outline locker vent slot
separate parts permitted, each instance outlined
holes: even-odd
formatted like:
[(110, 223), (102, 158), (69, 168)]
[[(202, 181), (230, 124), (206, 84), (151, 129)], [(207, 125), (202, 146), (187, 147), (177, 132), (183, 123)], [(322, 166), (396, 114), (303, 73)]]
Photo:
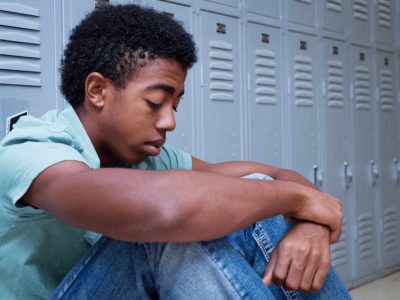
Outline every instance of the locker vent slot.
[(388, 251), (397, 248), (398, 244), (398, 240), (397, 235), (398, 234), (397, 229), (398, 224), (397, 223), (397, 211), (395, 207), (391, 207), (384, 210), (383, 223), (384, 246), (385, 251)]
[(339, 241), (333, 245), (332, 246), (332, 263), (335, 268), (346, 264), (347, 263), (346, 258), (346, 251), (347, 233), (345, 229), (346, 227), (346, 222), (347, 221), (343, 220), (341, 232), (341, 235)]
[(369, 20), (368, 19), (368, 0), (354, 0), (353, 5), (353, 17), (358, 20), (365, 21)]
[(210, 49), (209, 58), (210, 56), (210, 62), (209, 66), (210, 70), (209, 76), (210, 82), (210, 99), (214, 101), (234, 101), (233, 91), (234, 93), (233, 70), (234, 70), (233, 63), (233, 45), (222, 41), (210, 41), (209, 45)]
[(255, 81), (256, 85), (255, 92), (255, 99), (256, 103), (265, 104), (270, 104), (275, 105), (277, 104), (276, 93), (277, 95), (276, 78), (276, 56), (274, 52), (266, 50), (256, 50), (255, 53), (256, 60), (255, 61)]
[(380, 73), (380, 90), (381, 110), (384, 111), (393, 111), (394, 107), (393, 82), (393, 75), (391, 71), (389, 70), (381, 70)]
[(311, 4), (311, 0), (294, 0), (296, 1), (308, 4)]
[(334, 107), (339, 108), (344, 107), (344, 79), (343, 64), (339, 61), (328, 61), (328, 76), (327, 81), (328, 107)]
[(369, 213), (364, 213), (359, 216), (358, 221), (358, 245), (359, 255), (361, 259), (365, 259), (371, 256), (373, 256), (373, 249), (374, 251), (373, 242), (373, 226), (372, 215)]
[(39, 9), (18, 3), (6, 2), (0, 4), (0, 84), (6, 85), (41, 86), (41, 74), (40, 57), (41, 59), (40, 47), (41, 43), (40, 38), (40, 20)]
[(340, 13), (342, 12), (342, 0), (328, 0), (326, 6), (327, 4), (327, 9), (335, 12)]
[(313, 106), (313, 92), (312, 60), (310, 57), (302, 56), (296, 56), (294, 60), (294, 86), (295, 106)]
[(370, 109), (369, 88), (369, 70), (367, 67), (363, 66), (356, 66), (355, 71), (355, 92), (354, 92), (356, 107), (357, 110), (368, 110)]
[(391, 4), (390, 0), (378, 0), (378, 15), (379, 25), (384, 27), (389, 28), (391, 27)]

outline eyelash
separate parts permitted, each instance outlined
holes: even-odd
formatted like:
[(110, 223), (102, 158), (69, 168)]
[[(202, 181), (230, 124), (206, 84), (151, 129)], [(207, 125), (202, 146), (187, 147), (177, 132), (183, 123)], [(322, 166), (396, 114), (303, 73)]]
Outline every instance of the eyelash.
[[(151, 108), (155, 110), (159, 109), (161, 106), (161, 104), (157, 104), (149, 100), (146, 100), (148, 104), (150, 107)], [(178, 112), (177, 107), (173, 107), (173, 110), (176, 112)]]

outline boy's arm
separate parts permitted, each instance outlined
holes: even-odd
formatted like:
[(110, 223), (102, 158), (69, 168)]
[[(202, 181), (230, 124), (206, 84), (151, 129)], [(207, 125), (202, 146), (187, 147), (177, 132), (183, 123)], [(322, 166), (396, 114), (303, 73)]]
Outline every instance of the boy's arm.
[[(278, 285), (284, 285), (286, 288), (295, 290), (314, 291), (320, 289), (322, 286), (330, 266), (330, 251), (329, 247), (330, 231), (326, 226), (318, 224), (296, 220), (294, 226), (285, 236), (271, 254), (269, 262), (263, 277), (264, 282), (269, 285), (273, 282)], [(198, 170), (230, 176), (241, 177), (253, 173), (263, 173), (277, 180), (295, 182), (314, 189), (318, 190), (315, 186), (299, 174), (291, 170), (281, 169), (259, 163), (249, 162), (228, 162), (216, 164), (210, 164), (196, 158), (192, 158), (192, 165), (194, 170)]]
[(328, 226), (339, 236), (341, 221), (341, 205), (339, 201), (328, 195), (295, 183), (280, 181), (261, 182), (203, 172), (184, 170), (158, 171), (147, 171), (115, 168), (92, 170), (82, 163), (74, 161), (65, 161), (48, 168), (35, 179), (22, 201), (29, 205), (43, 209), (62, 221), (77, 227), (98, 232), (117, 239), (131, 241), (158, 241), (185, 242), (214, 239), (246, 227), (260, 220), (279, 214), (284, 214), (297, 218), (319, 222)]

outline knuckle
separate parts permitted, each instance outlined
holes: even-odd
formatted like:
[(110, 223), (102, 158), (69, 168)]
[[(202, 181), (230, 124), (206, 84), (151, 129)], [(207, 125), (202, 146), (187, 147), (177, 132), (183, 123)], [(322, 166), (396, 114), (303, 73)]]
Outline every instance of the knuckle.
[(285, 281), (285, 288), (289, 290), (298, 290), (299, 286), (299, 284), (291, 281), (287, 281), (286, 283)]
[(302, 282), (299, 288), (304, 291), (309, 291), (311, 288), (311, 282)]

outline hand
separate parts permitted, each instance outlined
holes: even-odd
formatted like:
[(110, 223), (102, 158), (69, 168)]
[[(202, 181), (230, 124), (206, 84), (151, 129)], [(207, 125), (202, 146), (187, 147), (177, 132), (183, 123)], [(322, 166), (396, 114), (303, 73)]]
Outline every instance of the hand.
[(276, 247), (271, 254), (268, 264), (263, 276), (263, 280), (266, 285), (272, 284), (281, 285), (290, 290), (302, 290), (308, 292), (316, 291), (320, 289), (323, 284), (330, 267), (330, 258), (329, 239), (330, 231), (326, 226), (305, 222), (295, 223), (293, 228), (287, 233)]
[(313, 222), (328, 226), (331, 231), (330, 238), (330, 242), (334, 243), (339, 240), (343, 218), (342, 205), (341, 201), (326, 193), (318, 191), (314, 189), (302, 186), (300, 192), (303, 196), (303, 201), (299, 201), (299, 207), (293, 212), (284, 216), (287, 217), (293, 217), (297, 219)]

